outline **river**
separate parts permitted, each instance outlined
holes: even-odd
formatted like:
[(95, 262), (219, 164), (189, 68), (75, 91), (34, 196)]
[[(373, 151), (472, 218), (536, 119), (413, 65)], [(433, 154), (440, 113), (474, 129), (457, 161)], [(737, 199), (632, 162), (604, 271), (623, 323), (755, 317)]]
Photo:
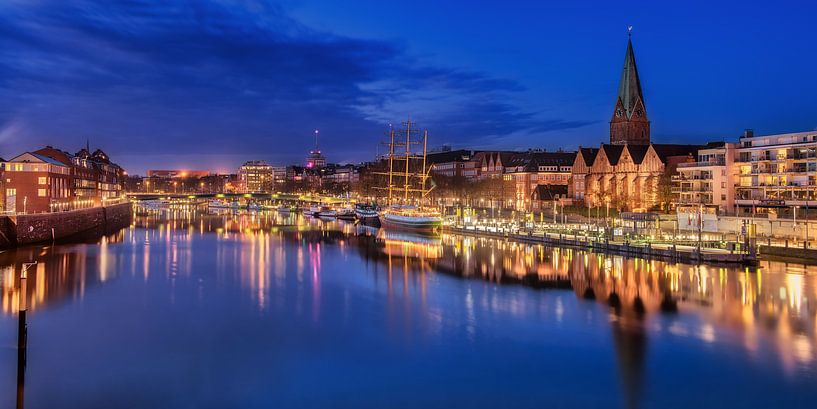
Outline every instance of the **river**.
[[(130, 227), (108, 236), (55, 245), (27, 247), (0, 253), (0, 407), (38, 408), (513, 408), (566, 407), (632, 408), (813, 407), (817, 403), (817, 268), (767, 261), (756, 269), (676, 264), (464, 236), (425, 237), (385, 231), (347, 223), (275, 214), (204, 214), (187, 210), (142, 211)], [(20, 297), (26, 297), (28, 335), (23, 376), (18, 376), (18, 330)], [(19, 289), (22, 262), (38, 261), (28, 272), (25, 294)]]

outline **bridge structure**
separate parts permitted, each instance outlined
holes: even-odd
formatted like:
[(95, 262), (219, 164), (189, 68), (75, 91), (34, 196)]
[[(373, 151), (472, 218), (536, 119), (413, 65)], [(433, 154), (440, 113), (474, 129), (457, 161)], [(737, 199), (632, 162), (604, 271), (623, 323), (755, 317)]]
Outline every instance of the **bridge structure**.
[(349, 202), (351, 199), (324, 195), (310, 195), (283, 193), (156, 193), (134, 192), (126, 194), (128, 198), (134, 201), (172, 200), (199, 202), (213, 200), (238, 201), (274, 202), (285, 203), (325, 203), (327, 204)]

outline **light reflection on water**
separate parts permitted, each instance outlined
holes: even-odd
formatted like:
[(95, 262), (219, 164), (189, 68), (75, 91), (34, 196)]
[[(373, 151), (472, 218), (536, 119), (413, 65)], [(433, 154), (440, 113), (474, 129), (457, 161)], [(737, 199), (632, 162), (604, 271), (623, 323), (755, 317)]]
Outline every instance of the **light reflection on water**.
[[(815, 398), (815, 392), (804, 387), (816, 380), (815, 345), (817, 343), (817, 267), (764, 261), (758, 270), (720, 266), (695, 266), (445, 234), (440, 238), (390, 232), (338, 221), (323, 221), (294, 215), (244, 213), (201, 216), (192, 212), (138, 214), (132, 227), (86, 244), (31, 247), (0, 253), (0, 340), (5, 352), (15, 339), (13, 328), (21, 295), (19, 291), (19, 273), (23, 261), (38, 260), (36, 269), (29, 272), (26, 297), (30, 322), (47, 321), (62, 332), (34, 324), (32, 340), (40, 349), (59, 348), (59, 340), (75, 335), (58, 318), (68, 314), (72, 325), (84, 325), (85, 310), (107, 306), (144, 331), (159, 331), (145, 338), (137, 348), (149, 358), (166, 347), (158, 343), (177, 338), (193, 345), (188, 358), (200, 360), (198, 338), (208, 339), (224, 325), (255, 339), (244, 352), (264, 357), (273, 352), (252, 349), (268, 343), (300, 356), (314, 378), (296, 376), (289, 386), (294, 390), (273, 398), (259, 388), (255, 395), (223, 391), (229, 402), (246, 398), (240, 406), (330, 406), (343, 392), (327, 387), (318, 396), (304, 391), (337, 380), (332, 375), (369, 376), (383, 366), (396, 367), (391, 377), (377, 383), (381, 389), (348, 400), (349, 406), (374, 406), (387, 401), (392, 407), (445, 406), (469, 401), (473, 406), (540, 406), (555, 402), (543, 400), (546, 391), (564, 391), (556, 403), (564, 406), (664, 407), (682, 400), (686, 405), (717, 406), (719, 400), (751, 406), (787, 401), (791, 407)], [(50, 394), (72, 392), (54, 387), (54, 379), (45, 375), (53, 362), (37, 362), (38, 349), (32, 349), (26, 386), (30, 408), (111, 402), (110, 395), (97, 401), (86, 396), (60, 401)], [(686, 379), (690, 390), (711, 390), (706, 384), (717, 376), (733, 376), (734, 383), (758, 387), (762, 396), (724, 394), (699, 401), (674, 391), (676, 376)], [(146, 394), (135, 406), (174, 406), (168, 403), (193, 402), (192, 406), (218, 406), (198, 379), (164, 388), (182, 393), (185, 398)], [(209, 381), (232, 385), (235, 369), (254, 377), (242, 379), (252, 385), (270, 374), (257, 369), (238, 368), (217, 359), (206, 368)], [(99, 367), (117, 358), (116, 345), (79, 373), (76, 394), (99, 381)], [(309, 336), (359, 343), (365, 353), (330, 357)], [(198, 336), (161, 333), (169, 327), (150, 324), (165, 321), (152, 305), (162, 305), (193, 322), (177, 324)], [(483, 391), (478, 385), (536, 386), (543, 390), (523, 398)], [(411, 372), (419, 367), (465, 383), (438, 391), (423, 378), (429, 374)], [(396, 359), (370, 360), (371, 347), (406, 354)], [(601, 390), (588, 394), (580, 386), (566, 383), (601, 381)], [(399, 387), (412, 378), (410, 384), (427, 392), (429, 401)], [(525, 379), (496, 380), (493, 372), (526, 375)], [(609, 367), (615, 372), (611, 379), (586, 373)], [(5, 373), (0, 373), (0, 392), (14, 386)], [(345, 361), (344, 369), (326, 369), (321, 362)], [(8, 352), (0, 356), (0, 366), (14, 366)], [(229, 363), (232, 351), (211, 346)], [(62, 362), (73, 367), (62, 372), (71, 373), (84, 365), (77, 362)], [(566, 380), (546, 368), (580, 377)], [(258, 327), (272, 323), (280, 324), (276, 332)], [(563, 354), (576, 362), (563, 362), (552, 355)], [(438, 364), (417, 363), (430, 357), (440, 360)], [(545, 368), (531, 367), (532, 362), (546, 362)], [(138, 387), (163, 387), (147, 381)], [(731, 386), (728, 378), (717, 381)]]

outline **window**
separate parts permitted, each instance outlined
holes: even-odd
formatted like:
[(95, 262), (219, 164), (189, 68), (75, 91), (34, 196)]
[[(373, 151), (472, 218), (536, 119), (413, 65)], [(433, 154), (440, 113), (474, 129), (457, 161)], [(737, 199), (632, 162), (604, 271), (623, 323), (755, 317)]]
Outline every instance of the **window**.
[(38, 177), (38, 184), (43, 185), (47, 184), (47, 177)]
[(42, 188), (40, 189), (38, 189), (38, 197), (46, 197), (47, 195), (47, 190)]
[(10, 188), (6, 189), (6, 195), (9, 196), (16, 196), (16, 188)]

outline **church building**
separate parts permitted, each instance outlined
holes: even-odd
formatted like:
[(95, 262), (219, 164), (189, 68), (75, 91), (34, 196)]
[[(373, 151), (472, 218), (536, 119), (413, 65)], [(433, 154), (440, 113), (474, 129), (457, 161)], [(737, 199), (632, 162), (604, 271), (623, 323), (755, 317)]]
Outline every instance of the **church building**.
[(582, 202), (589, 206), (607, 206), (628, 211), (647, 211), (671, 202), (671, 184), (669, 175), (675, 172), (678, 163), (694, 161), (700, 145), (653, 144), (650, 138), (650, 123), (636, 64), (631, 37), (628, 42), (617, 95), (610, 124), (609, 144), (603, 144), (598, 148), (579, 148), (572, 167), (570, 185), (570, 196), (577, 202)]

